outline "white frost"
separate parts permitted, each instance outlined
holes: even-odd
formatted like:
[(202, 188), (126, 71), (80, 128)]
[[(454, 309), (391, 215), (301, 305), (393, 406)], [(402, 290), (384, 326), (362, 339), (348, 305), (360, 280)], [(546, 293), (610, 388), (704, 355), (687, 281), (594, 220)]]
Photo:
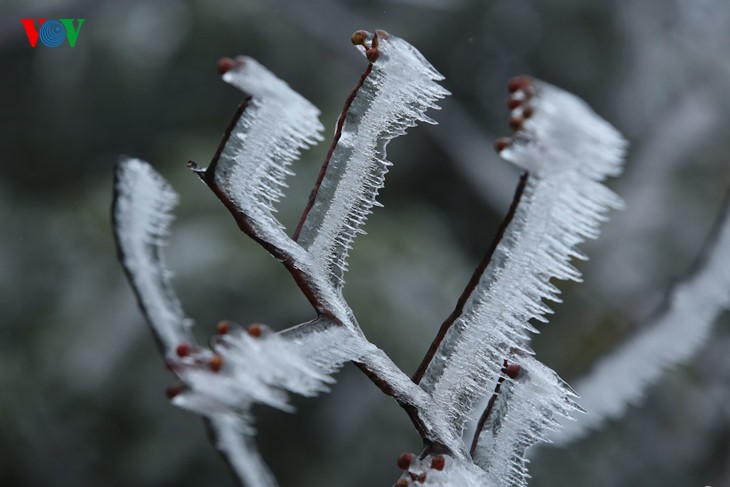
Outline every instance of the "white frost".
[(241, 56), (236, 59), (237, 66), (222, 75), (224, 80), (250, 95), (240, 116), (224, 141), (220, 152), (211, 164), (216, 183), (234, 204), (251, 218), (261, 236), (277, 240), (280, 245), (288, 244), (281, 225), (274, 215), (276, 203), (282, 198), (287, 176), (293, 174), (289, 168), (292, 162), (299, 158), (300, 151), (323, 139), (321, 133), (323, 128), (319, 120), (319, 110), (258, 62), (250, 57)]
[(171, 273), (164, 263), (163, 252), (173, 217), (171, 212), (178, 202), (178, 196), (166, 181), (147, 163), (138, 159), (122, 158), (116, 169), (113, 215), (115, 236), (123, 266), (134, 289), (141, 307), (158, 340), (168, 356), (172, 354), (178, 344), (189, 341), (192, 321), (186, 317), (170, 283)]
[[(327, 385), (335, 381), (329, 375), (338, 370), (345, 361), (358, 359), (365, 351), (362, 341), (344, 327), (334, 325), (323, 328), (313, 327), (303, 336), (292, 338), (276, 333), (261, 325), (262, 335), (257, 337), (238, 327), (227, 334), (215, 337), (211, 345), (212, 350), (202, 349), (187, 357), (179, 358), (176, 364), (179, 377), (190, 388), (174, 398), (173, 402), (179, 406), (207, 416), (235, 411), (245, 417), (253, 403), (261, 403), (286, 411), (293, 411), (287, 400), (287, 391), (304, 396), (312, 396), (327, 390)], [(209, 365), (215, 356), (220, 357), (222, 365), (219, 371), (212, 370)]]
[(719, 314), (730, 307), (730, 212), (727, 205), (716, 226), (714, 235), (699, 264), (692, 274), (673, 288), (662, 307), (655, 314), (636, 334), (597, 363), (591, 372), (577, 383), (576, 390), (581, 398), (578, 402), (590, 413), (576, 422), (567, 424), (564, 430), (555, 435), (556, 443), (567, 443), (578, 438), (599, 427), (608, 419), (620, 417), (630, 405), (638, 403), (643, 397), (646, 390), (660, 379), (666, 368), (689, 360), (709, 337), (712, 326)]
[(575, 402), (576, 395), (553, 371), (532, 357), (511, 357), (510, 362), (519, 364), (522, 368), (517, 378), (504, 380), (489, 419), (482, 430), (474, 459), (474, 462), (488, 472), (490, 480), (489, 485), (509, 487), (526, 487), (529, 478), (526, 454), (527, 449), (536, 443), (548, 441), (546, 433), (560, 429), (560, 419), (572, 419), (573, 413), (580, 410)]
[(435, 102), (449, 93), (436, 82), (444, 79), (416, 49), (402, 39), (378, 31), (376, 35), (380, 54), (347, 112), (340, 137), (337, 141), (315, 201), (304, 222), (298, 240), (327, 270), (332, 283), (339, 288), (343, 283), (343, 275), (347, 268), (347, 256), (356, 235), (363, 232), (362, 227), (376, 202), (379, 190), (384, 186), (385, 176), (391, 163), (386, 158), (386, 147), (391, 140), (405, 133), (407, 129), (421, 121), (435, 123), (424, 114), (430, 108), (438, 108)]
[[(534, 113), (526, 119), (509, 147), (500, 153), (504, 158), (529, 171), (529, 177), (515, 215), (474, 290), (468, 298), (464, 310), (449, 330), (421, 383), (447, 415), (457, 434), (461, 434), (476, 401), (488, 394), (498, 379), (503, 360), (515, 349), (529, 353), (529, 332), (535, 331), (529, 320), (547, 321), (545, 315), (552, 312), (543, 302), (545, 298), (559, 303), (559, 291), (550, 281), (554, 278), (580, 281), (581, 273), (570, 264), (572, 257), (585, 258), (576, 248), (584, 239), (598, 237), (600, 223), (607, 219), (607, 210), (621, 206), (621, 199), (601, 183), (606, 177), (620, 173), (626, 143), (619, 133), (592, 111), (583, 101), (555, 87), (533, 80), (524, 106), (531, 106)], [(521, 114), (522, 107), (518, 107), (513, 115)]]

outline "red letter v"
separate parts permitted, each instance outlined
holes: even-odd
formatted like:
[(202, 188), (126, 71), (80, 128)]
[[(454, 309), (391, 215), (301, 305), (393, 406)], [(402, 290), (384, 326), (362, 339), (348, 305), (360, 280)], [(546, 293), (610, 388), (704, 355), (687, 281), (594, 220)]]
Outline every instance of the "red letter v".
[[(29, 41), (30, 45), (34, 48), (37, 43), (39, 35), (35, 27), (34, 23), (34, 19), (21, 19), (21, 23), (22, 23)], [(39, 18), (39, 28), (44, 23), (46, 19), (42, 18)]]

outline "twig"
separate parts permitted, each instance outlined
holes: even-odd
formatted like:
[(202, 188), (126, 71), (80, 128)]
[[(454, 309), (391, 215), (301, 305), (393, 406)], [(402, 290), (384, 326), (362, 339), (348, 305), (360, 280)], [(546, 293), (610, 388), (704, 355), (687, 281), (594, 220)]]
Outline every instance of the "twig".
[(508, 211), (501, 223), (498, 232), (494, 238), (490, 247), (479, 265), (474, 272), (470, 280), (459, 299), (454, 310), (443, 323), (411, 380), (419, 384), (427, 369), (448, 331), (453, 324), (463, 312), (465, 305), (471, 294), (478, 284), (481, 277), (491, 260), (492, 256), (503, 237), (507, 228), (511, 222), (515, 214), (528, 179), (528, 173), (524, 172), (520, 177), (512, 202)]

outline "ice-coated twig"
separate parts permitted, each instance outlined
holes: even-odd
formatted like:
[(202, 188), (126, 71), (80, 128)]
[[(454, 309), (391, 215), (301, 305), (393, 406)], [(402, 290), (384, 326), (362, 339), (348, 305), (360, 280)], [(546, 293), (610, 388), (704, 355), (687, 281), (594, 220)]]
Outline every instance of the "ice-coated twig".
[(292, 174), (289, 167), (303, 149), (320, 140), (322, 127), (319, 121), (319, 110), (255, 60), (241, 55), (235, 59), (224, 58), (219, 61), (219, 69), (224, 80), (245, 92), (248, 96), (238, 109), (223, 137), (209, 167), (201, 170), (191, 161), (190, 166), (213, 191), (231, 213), (241, 230), (263, 246), (269, 253), (286, 266), (309, 301), (320, 314), (331, 313), (345, 324), (348, 312), (344, 304), (325, 281), (311, 256), (287, 235), (283, 227), (274, 215), (275, 205), (283, 195), (286, 177)]
[(122, 158), (116, 167), (112, 213), (114, 234), (120, 260), (141, 308), (165, 357), (173, 356), (177, 344), (190, 342), (192, 321), (186, 316), (170, 283), (171, 273), (165, 265), (163, 253), (173, 216), (171, 212), (178, 202), (178, 196), (166, 181), (147, 163), (138, 159)]
[(730, 193), (726, 196), (722, 212), (715, 223), (713, 230), (695, 264), (688, 274), (671, 288), (661, 305), (637, 332), (596, 363), (590, 372), (576, 383), (576, 390), (580, 397), (579, 404), (591, 413), (581, 417), (578, 421), (569, 423), (553, 436), (556, 443), (564, 444), (579, 438), (600, 427), (605, 421), (620, 417), (630, 405), (639, 403), (647, 390), (660, 379), (667, 368), (690, 360), (709, 337), (713, 324), (721, 313), (730, 307)]
[(576, 395), (553, 371), (531, 356), (510, 357), (511, 366), (518, 365), (518, 369), (501, 386), (495, 409), (480, 431), (476, 450), (473, 461), (489, 474), (489, 486), (526, 487), (528, 478), (526, 450), (538, 442), (548, 441), (547, 434), (559, 428), (561, 419), (571, 419), (580, 409), (575, 402)]
[(277, 482), (262, 458), (254, 441), (250, 426), (239, 415), (228, 413), (218, 413), (208, 417), (206, 422), (211, 438), (211, 442), (227, 463), (238, 485), (245, 487), (275, 487)]
[[(112, 212), (113, 228), (119, 257), (138, 302), (160, 347), (161, 353), (167, 362), (171, 364), (181, 351), (197, 347), (190, 329), (192, 322), (183, 312), (170, 281), (170, 273), (164, 264), (163, 249), (167, 242), (170, 224), (173, 218), (171, 212), (178, 200), (178, 196), (166, 181), (147, 163), (138, 159), (123, 158), (116, 167)], [(241, 417), (231, 412), (202, 412), (209, 430), (212, 442), (242, 485), (257, 487), (270, 487), (276, 485), (268, 469), (262, 461), (250, 437), (252, 431)], [(179, 386), (173, 386), (168, 393), (172, 396), (182, 390)]]
[[(358, 229), (364, 222), (384, 181), (385, 172), (391, 163), (385, 160), (385, 145), (419, 121), (433, 122), (423, 114), (429, 108), (435, 108), (435, 101), (448, 93), (435, 82), (442, 78), (414, 47), (402, 40), (379, 30), (375, 36), (359, 30), (352, 40), (368, 59), (368, 67), (347, 101), (338, 122), (335, 137), (315, 188), (295, 234), (299, 242), (289, 239), (271, 213), (274, 204), (281, 195), (276, 191), (285, 174), (267, 154), (269, 145), (313, 140), (299, 127), (298, 137), (276, 136), (278, 132), (299, 121), (287, 114), (280, 125), (269, 121), (269, 116), (262, 116), (260, 106), (272, 106), (265, 114), (286, 110), (285, 104), (276, 100), (294, 100), (296, 111), (309, 115), (309, 134), (316, 133), (315, 110), (287, 85), (250, 58), (223, 59), (219, 65), (225, 79), (251, 95), (235, 115), (208, 170), (194, 169), (232, 213), (240, 228), (285, 265), (327, 326), (345, 326), (363, 345), (368, 344), (341, 292), (341, 272), (346, 266), (347, 252)], [(407, 412), (425, 440), (463, 452), (460, 439), (450, 432), (435, 408), (430, 407), (431, 399), (380, 350), (374, 347), (355, 362), (381, 390), (395, 398)], [(260, 134), (259, 124), (264, 124), (267, 132), (262, 142), (254, 139), (251, 134)], [(276, 178), (270, 177), (268, 168), (274, 167)]]
[(498, 140), (498, 148), (503, 158), (530, 172), (523, 191), (518, 191), (514, 213), (500, 241), (484, 267), (476, 285), (468, 286), (466, 294), (457, 306), (456, 318), (447, 321), (435, 344), (436, 351), (426, 365), (421, 384), (445, 412), (456, 434), (461, 434), (475, 402), (486, 395), (498, 380), (503, 359), (514, 349), (529, 353), (529, 332), (535, 331), (529, 322), (533, 319), (546, 321), (545, 314), (552, 312), (542, 301), (546, 299), (558, 301), (559, 290), (550, 282), (552, 278), (580, 280), (580, 272), (569, 263), (572, 257), (585, 258), (575, 247), (587, 238), (598, 237), (600, 223), (605, 220), (607, 210), (621, 206), (621, 199), (601, 183), (606, 177), (618, 175), (621, 170), (626, 142), (617, 131), (597, 115), (580, 99), (546, 83), (523, 77), (510, 82), (512, 112), (510, 125), (517, 131), (510, 141)]
[(349, 250), (356, 235), (363, 232), (362, 228), (373, 206), (378, 205), (376, 198), (385, 181), (385, 175), (391, 163), (386, 158), (386, 144), (420, 121), (436, 123), (424, 114), (430, 108), (438, 108), (436, 102), (449, 93), (437, 83), (443, 78), (417, 50), (403, 40), (379, 30), (373, 35), (360, 30), (353, 35), (353, 42), (371, 62), (352, 95), (348, 100), (338, 121), (336, 134), (319, 178), (294, 236), (328, 272), (330, 279), (337, 288), (342, 288)]

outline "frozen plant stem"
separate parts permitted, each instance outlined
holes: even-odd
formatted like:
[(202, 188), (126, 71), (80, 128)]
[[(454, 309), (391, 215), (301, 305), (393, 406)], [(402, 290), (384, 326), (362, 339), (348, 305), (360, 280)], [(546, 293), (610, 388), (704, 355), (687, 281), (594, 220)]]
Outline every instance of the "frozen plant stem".
[[(346, 101), (320, 173), (292, 238), (274, 214), (299, 152), (322, 140), (318, 109), (255, 60), (247, 57), (223, 58), (218, 66), (224, 80), (247, 93), (206, 170), (191, 161), (189, 166), (227, 208), (240, 229), (285, 266), (316, 312), (316, 319), (276, 333), (260, 323), (245, 328), (223, 320), (207, 348), (196, 343), (170, 281), (161, 255), (178, 195), (146, 162), (127, 158), (118, 164), (113, 214), (119, 257), (168, 365), (180, 381), (167, 392), (173, 404), (205, 417), (213, 442), (242, 485), (268, 487), (277, 484), (255, 448), (252, 406), (259, 403), (290, 412), (289, 392), (309, 397), (328, 390), (333, 374), (347, 361), (353, 362), (378, 388), (402, 406), (423, 440), (425, 450), (398, 463), (404, 472), (397, 485), (416, 483), (440, 486), (527, 485), (525, 451), (557, 426), (557, 419), (577, 412), (573, 393), (554, 372), (532, 357), (529, 348), (530, 319), (545, 319), (544, 298), (556, 300), (559, 292), (551, 283), (552, 278), (579, 280), (581, 274), (569, 264), (582, 240), (595, 237), (608, 209), (620, 205), (620, 200), (602, 184), (606, 177), (620, 173), (625, 143), (620, 135), (576, 97), (545, 83), (523, 77), (510, 82), (513, 139), (497, 143), (503, 157), (523, 169), (511, 206), (493, 242), (412, 379), (402, 372), (384, 352), (368, 341), (343, 295), (349, 251), (372, 211), (390, 165), (385, 151), (389, 142), (420, 122), (435, 123), (424, 113), (449, 93), (437, 83), (444, 78), (408, 42), (383, 32), (356, 31), (351, 42), (368, 60), (367, 68)], [(464, 426), (478, 400), (489, 395), (493, 384), (497, 386), (468, 448), (463, 439)]]

